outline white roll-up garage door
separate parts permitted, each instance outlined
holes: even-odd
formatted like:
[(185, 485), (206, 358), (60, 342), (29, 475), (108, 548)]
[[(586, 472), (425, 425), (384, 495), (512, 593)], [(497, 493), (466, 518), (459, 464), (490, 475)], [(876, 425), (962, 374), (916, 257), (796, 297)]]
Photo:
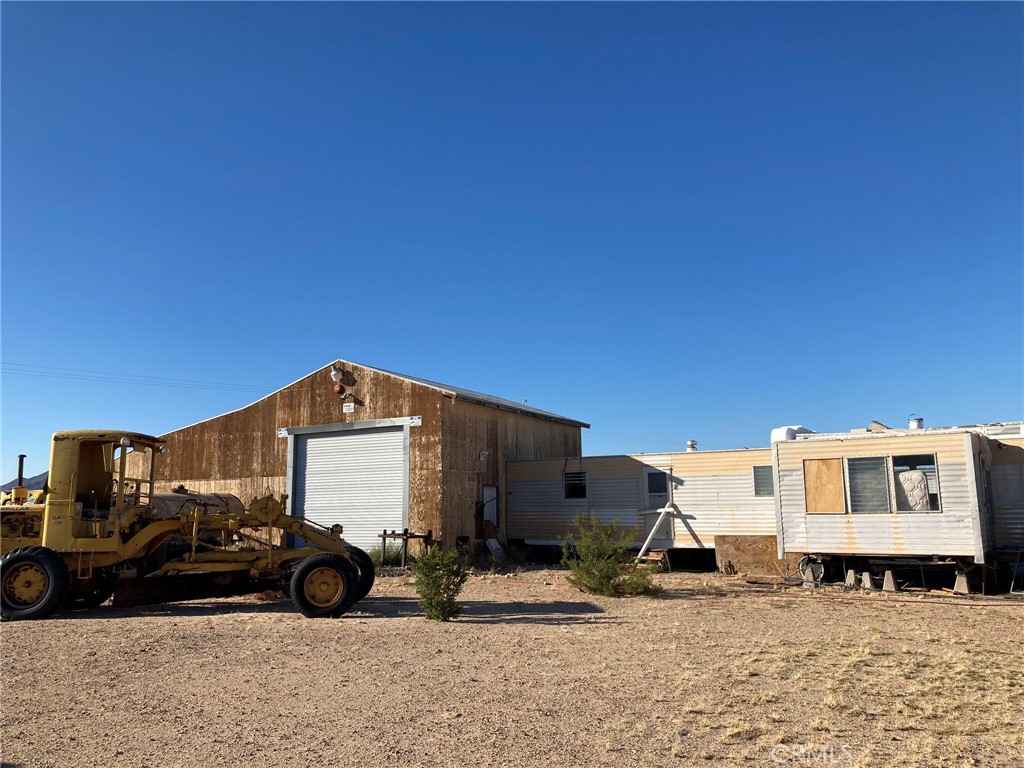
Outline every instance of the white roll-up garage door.
[(380, 544), (379, 534), (384, 530), (401, 530), (406, 527), (407, 462), (404, 428), (399, 426), (296, 435), (293, 471), (296, 512), (321, 525), (342, 524), (344, 540), (365, 549)]

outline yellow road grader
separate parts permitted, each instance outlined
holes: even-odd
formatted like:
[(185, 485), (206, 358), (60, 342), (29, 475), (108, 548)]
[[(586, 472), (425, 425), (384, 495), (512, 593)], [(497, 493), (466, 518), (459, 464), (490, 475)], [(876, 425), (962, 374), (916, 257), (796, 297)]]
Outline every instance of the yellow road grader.
[(153, 470), (156, 457), (167, 450), (159, 438), (125, 431), (63, 431), (53, 435), (48, 478), (43, 492), (29, 492), (23, 485), (23, 466), (19, 466), (18, 486), (0, 503), (0, 616), (3, 620), (43, 618), (62, 606), (93, 607), (113, 598), (115, 605), (160, 602), (257, 591), (280, 586), (286, 588), (299, 612), (310, 617), (338, 617), (369, 593), (374, 581), (373, 561), (365, 552), (343, 541), (341, 526), (324, 527), (285, 512), (284, 501), (271, 496), (253, 500), (247, 510), (237, 497), (224, 494), (198, 494), (180, 488), (171, 493), (153, 493)]

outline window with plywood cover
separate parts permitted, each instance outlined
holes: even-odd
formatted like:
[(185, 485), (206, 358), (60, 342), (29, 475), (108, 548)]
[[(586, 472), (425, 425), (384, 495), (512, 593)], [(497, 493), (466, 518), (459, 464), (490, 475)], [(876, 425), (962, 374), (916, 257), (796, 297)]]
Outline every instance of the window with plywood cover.
[(805, 510), (807, 514), (845, 514), (845, 489), (842, 459), (806, 459), (803, 463), (804, 474)]

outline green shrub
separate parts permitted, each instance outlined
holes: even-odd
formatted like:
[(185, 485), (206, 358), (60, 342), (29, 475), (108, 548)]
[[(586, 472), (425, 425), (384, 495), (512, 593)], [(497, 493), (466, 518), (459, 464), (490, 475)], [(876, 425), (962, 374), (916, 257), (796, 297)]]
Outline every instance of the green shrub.
[[(384, 566), (392, 566), (396, 567), (400, 566), (401, 560), (401, 545), (397, 544), (384, 548)], [(381, 566), (381, 545), (374, 545), (366, 550), (368, 555), (370, 556), (375, 566)]]
[(434, 546), (426, 553), (417, 558), (413, 567), (420, 608), (428, 618), (443, 621), (458, 617), (462, 612), (462, 608), (455, 601), (468, 577), (458, 553), (454, 549), (443, 553), (440, 546)]
[(651, 571), (647, 568), (639, 568), (631, 572), (632, 561), (628, 546), (637, 538), (636, 531), (628, 529), (620, 529), (617, 520), (605, 526), (591, 511), (586, 515), (577, 515), (575, 519), (575, 533), (562, 540), (562, 564), (570, 569), (567, 581), (582, 591), (603, 596), (617, 596), (655, 594), (661, 591), (660, 587), (653, 583)]

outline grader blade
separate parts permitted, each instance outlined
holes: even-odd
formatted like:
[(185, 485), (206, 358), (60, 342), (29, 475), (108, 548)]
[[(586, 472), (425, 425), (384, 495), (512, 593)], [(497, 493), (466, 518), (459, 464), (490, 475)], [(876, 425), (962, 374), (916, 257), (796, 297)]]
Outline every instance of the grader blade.
[(123, 579), (118, 582), (112, 598), (112, 604), (117, 607), (133, 606), (235, 596), (259, 592), (277, 586), (274, 582), (235, 577), (227, 578), (222, 574), (201, 573), (134, 579)]

